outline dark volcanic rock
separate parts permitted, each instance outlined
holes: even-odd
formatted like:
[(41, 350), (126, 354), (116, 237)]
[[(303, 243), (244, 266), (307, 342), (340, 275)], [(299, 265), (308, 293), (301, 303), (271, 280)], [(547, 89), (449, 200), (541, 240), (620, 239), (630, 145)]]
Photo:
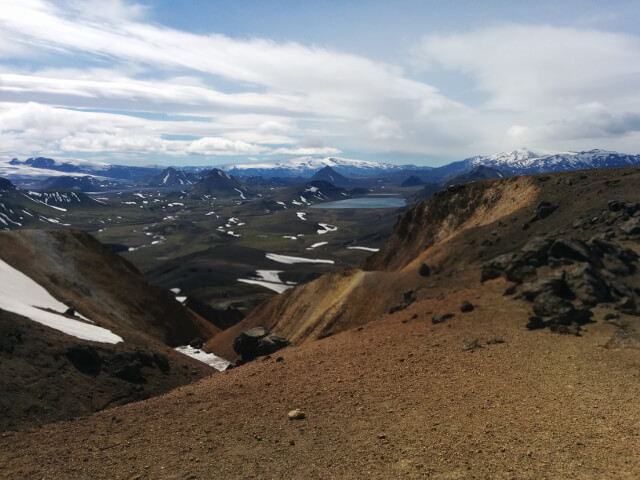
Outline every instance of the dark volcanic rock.
[(537, 276), (536, 267), (529, 265), (524, 265), (516, 267), (507, 269), (506, 274), (507, 280), (520, 284)]
[(537, 219), (544, 219), (550, 215), (558, 208), (558, 204), (553, 204), (547, 201), (542, 201), (537, 207), (536, 211)]
[(590, 262), (596, 264), (600, 263), (599, 259), (591, 251), (586, 243), (576, 239), (557, 239), (551, 246), (549, 250), (549, 256), (561, 259), (568, 259), (578, 261)]
[(606, 302), (611, 301), (611, 295), (608, 287), (598, 270), (589, 264), (580, 264), (566, 270), (566, 280), (575, 297), (585, 305), (593, 306), (601, 302)]
[(426, 277), (430, 276), (431, 272), (431, 268), (425, 263), (422, 263), (420, 267), (419, 268), (419, 275), (425, 277)]
[(433, 316), (431, 320), (432, 324), (437, 324), (442, 323), (448, 319), (452, 318), (454, 315), (450, 313), (445, 313), (447, 314), (442, 314)]
[(89, 345), (77, 344), (73, 344), (66, 350), (66, 356), (73, 365), (81, 372), (88, 375), (95, 376), (100, 373), (102, 366), (102, 361), (96, 349)]
[(521, 250), (522, 262), (532, 266), (537, 267), (547, 264), (549, 250), (554, 241), (553, 236), (549, 235), (544, 236), (537, 236), (532, 238)]
[(236, 353), (241, 356), (243, 362), (252, 360), (260, 356), (269, 355), (291, 344), (288, 340), (280, 336), (273, 334), (265, 327), (255, 327), (244, 331), (239, 336), (234, 339), (233, 346)]
[(483, 282), (491, 279), (498, 278), (516, 258), (516, 254), (506, 254), (497, 257), (490, 261), (483, 264), (481, 272), (481, 281)]
[(566, 281), (566, 273), (562, 270), (560, 271), (555, 271), (543, 278), (523, 284), (521, 288), (521, 294), (527, 301), (532, 301), (539, 295), (543, 293), (549, 293), (560, 297), (569, 299), (573, 297), (573, 295)]
[(467, 301), (463, 301), (460, 308), (460, 311), (464, 313), (470, 312), (474, 310), (474, 305)]
[(107, 368), (112, 375), (128, 382), (135, 383), (143, 383), (146, 381), (142, 374), (143, 363), (136, 352), (117, 352), (106, 360)]
[(154, 362), (163, 374), (168, 374), (170, 370), (170, 363), (166, 355), (156, 352), (153, 353), (153, 358)]
[(619, 226), (620, 231), (624, 233), (629, 235), (633, 235), (640, 234), (640, 217), (635, 217), (626, 221)]

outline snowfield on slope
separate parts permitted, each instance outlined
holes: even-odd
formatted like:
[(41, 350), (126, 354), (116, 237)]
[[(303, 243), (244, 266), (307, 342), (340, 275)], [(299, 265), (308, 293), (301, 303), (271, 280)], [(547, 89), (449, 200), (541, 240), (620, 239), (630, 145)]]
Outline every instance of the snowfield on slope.
[(0, 309), (8, 311), (28, 318), (36, 322), (67, 334), (84, 340), (115, 344), (124, 341), (121, 337), (104, 328), (62, 315), (69, 309), (66, 305), (52, 297), (47, 290), (23, 273), (0, 260), (0, 276), (3, 280), (0, 284)]
[(175, 350), (183, 354), (200, 361), (220, 371), (224, 371), (232, 363), (224, 359), (213, 354), (202, 351), (203, 350), (196, 349), (188, 345), (184, 346), (176, 347)]
[(291, 288), (296, 284), (292, 282), (285, 283), (280, 279), (279, 274), (283, 272), (280, 270), (256, 270), (256, 278), (242, 279), (238, 279), (238, 281), (243, 283), (259, 285), (276, 292), (277, 293), (281, 293)]
[(300, 257), (281, 255), (279, 254), (267, 253), (266, 258), (276, 262), (285, 264), (308, 263), (321, 263), (332, 264), (336, 263), (332, 260), (324, 259), (312, 259)]

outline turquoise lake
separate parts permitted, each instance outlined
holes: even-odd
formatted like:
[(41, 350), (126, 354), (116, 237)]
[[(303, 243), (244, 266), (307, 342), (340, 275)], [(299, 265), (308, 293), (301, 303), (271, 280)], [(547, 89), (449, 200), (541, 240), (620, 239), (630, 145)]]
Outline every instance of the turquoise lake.
[(403, 198), (393, 197), (380, 197), (372, 196), (370, 197), (362, 197), (330, 202), (326, 202), (312, 205), (310, 208), (323, 209), (341, 209), (352, 208), (356, 209), (375, 208), (397, 208), (405, 206), (406, 202)]

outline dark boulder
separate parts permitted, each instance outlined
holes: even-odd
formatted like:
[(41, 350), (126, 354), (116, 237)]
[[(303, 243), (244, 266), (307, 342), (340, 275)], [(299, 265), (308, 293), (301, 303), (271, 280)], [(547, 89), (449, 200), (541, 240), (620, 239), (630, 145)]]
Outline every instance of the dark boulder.
[(601, 302), (606, 302), (611, 301), (611, 296), (609, 288), (598, 270), (589, 264), (579, 264), (566, 270), (566, 280), (575, 297), (585, 305), (593, 306)]
[(590, 262), (599, 266), (600, 262), (597, 256), (593, 254), (587, 244), (581, 240), (568, 238), (570, 239), (558, 239), (552, 244), (549, 250), (549, 256), (557, 258), (585, 262)]
[(571, 299), (573, 295), (566, 281), (566, 273), (562, 270), (552, 272), (547, 276), (540, 279), (523, 284), (520, 291), (521, 295), (528, 301), (532, 301), (541, 294), (548, 293), (564, 298)]
[(142, 369), (143, 365), (136, 352), (118, 352), (108, 358), (106, 361), (108, 371), (114, 376), (128, 382), (135, 383), (143, 383), (146, 381), (142, 374)]
[(431, 272), (431, 268), (425, 263), (422, 263), (420, 267), (418, 272), (420, 276), (426, 277), (430, 276)]
[(452, 318), (454, 315), (450, 313), (445, 313), (447, 314), (442, 314), (433, 316), (431, 320), (432, 324), (437, 324), (442, 323), (448, 319)]
[(72, 344), (67, 350), (65, 355), (77, 370), (87, 375), (96, 376), (100, 373), (102, 366), (102, 361), (96, 349), (90, 345), (76, 344)]
[(536, 268), (530, 265), (524, 265), (512, 268), (508, 268), (506, 272), (505, 272), (507, 280), (511, 281), (517, 284), (520, 284), (537, 276)]
[(168, 374), (170, 370), (170, 364), (167, 356), (163, 354), (158, 352), (153, 352), (153, 358), (154, 362), (163, 374)]
[(547, 264), (549, 250), (555, 239), (550, 235), (544, 236), (537, 236), (528, 241), (520, 251), (523, 263), (536, 267), (542, 266)]
[(512, 263), (517, 256), (514, 254), (506, 254), (495, 258), (490, 261), (483, 264), (481, 270), (481, 280), (482, 282), (500, 277), (503, 273)]
[(543, 219), (547, 217), (553, 213), (558, 207), (558, 205), (547, 201), (543, 201), (538, 205), (536, 209), (536, 213), (537, 219)]
[(628, 235), (633, 235), (640, 234), (640, 217), (633, 217), (623, 223), (619, 227), (620, 231)]
[(473, 311), (475, 307), (474, 306), (473, 304), (468, 301), (463, 301), (461, 305), (460, 310), (463, 313), (465, 313)]
[(242, 357), (242, 361), (249, 361), (261, 356), (271, 354), (291, 344), (288, 340), (280, 336), (270, 333), (269, 329), (262, 327), (255, 327), (244, 331), (234, 339), (233, 346), (235, 352)]

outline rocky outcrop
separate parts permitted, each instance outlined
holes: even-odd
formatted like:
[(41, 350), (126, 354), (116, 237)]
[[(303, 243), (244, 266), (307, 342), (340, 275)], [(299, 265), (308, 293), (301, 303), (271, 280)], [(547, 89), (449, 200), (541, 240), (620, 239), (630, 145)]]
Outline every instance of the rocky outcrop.
[(287, 339), (278, 335), (271, 333), (267, 327), (255, 327), (244, 331), (234, 339), (233, 346), (234, 350), (241, 358), (242, 362), (248, 362), (258, 357), (271, 354), (291, 344)]
[(625, 283), (624, 277), (635, 272), (639, 256), (635, 251), (602, 236), (594, 236), (588, 242), (556, 232), (532, 239), (517, 252), (498, 257), (482, 265), (481, 280), (485, 281), (503, 275), (516, 284), (511, 292), (532, 303), (533, 314), (526, 327), (533, 329), (549, 327), (554, 331), (578, 334), (581, 326), (590, 321), (593, 314), (589, 309), (599, 304), (612, 302), (615, 308), (626, 313), (639, 314), (635, 290)]

